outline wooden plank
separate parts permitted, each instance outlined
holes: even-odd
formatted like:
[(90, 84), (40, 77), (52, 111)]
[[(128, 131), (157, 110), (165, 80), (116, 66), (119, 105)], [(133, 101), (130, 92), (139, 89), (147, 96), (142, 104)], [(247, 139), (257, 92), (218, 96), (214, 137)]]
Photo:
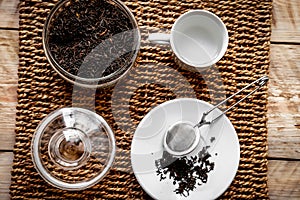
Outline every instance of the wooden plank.
[(269, 156), (271, 157), (300, 159), (300, 81), (300, 50), (299, 45), (271, 45), (271, 59), (270, 74), (268, 108), (268, 130)]
[(13, 160), (13, 153), (11, 152), (0, 152), (0, 199), (2, 200), (6, 200), (10, 199), (9, 190), (10, 183), (11, 177), (10, 173)]
[(1, 0), (0, 3), (0, 28), (18, 28), (19, 24), (18, 23), (19, 16), (18, 15), (18, 9), (19, 1), (17, 0)]
[[(268, 177), (268, 183), (270, 199), (291, 199), (289, 200), (296, 199), (300, 198), (300, 165), (300, 161), (290, 161), (270, 160), (268, 166), (269, 170)], [(0, 196), (2, 200), (8, 200), (9, 196), (10, 174), (13, 157), (13, 152), (0, 152)]]
[(298, 161), (288, 161), (270, 160), (268, 166), (269, 170), (268, 177), (268, 183), (270, 199), (274, 200), (285, 199), (290, 199), (288, 200), (296, 199), (300, 200), (300, 162)]
[[(18, 64), (0, 64), (0, 84), (7, 85), (9, 84), (14, 85), (18, 83), (17, 74), (17, 72)], [(0, 54), (1, 52), (1, 44), (0, 46)], [(1, 35), (1, 30), (0, 33)]]
[(18, 62), (18, 52), (19, 44), (18, 35), (18, 31), (16, 30), (1, 30), (0, 28), (0, 51), (1, 55), (0, 60), (0, 64), (17, 64)]
[(295, 42), (300, 43), (300, 1), (298, 0), (288, 0), (290, 1), (282, 0), (274, 0), (273, 3), (273, 13), (272, 28), (271, 41), (274, 42)]
[(17, 102), (9, 103), (0, 102), (0, 138), (1, 144), (0, 149), (3, 150), (12, 150), (15, 142), (15, 127), (16, 107)]
[(0, 80), (0, 84), (16, 84), (17, 82), (18, 59), (18, 44), (19, 46), (18, 39), (18, 31), (4, 30), (0, 30)]
[(18, 31), (6, 30), (0, 30), (0, 92), (0, 139), (1, 143), (0, 150), (12, 150), (14, 145), (15, 137), (15, 131), (14, 133), (15, 125), (15, 119), (17, 100), (17, 88), (18, 78), (17, 74), (18, 66)]

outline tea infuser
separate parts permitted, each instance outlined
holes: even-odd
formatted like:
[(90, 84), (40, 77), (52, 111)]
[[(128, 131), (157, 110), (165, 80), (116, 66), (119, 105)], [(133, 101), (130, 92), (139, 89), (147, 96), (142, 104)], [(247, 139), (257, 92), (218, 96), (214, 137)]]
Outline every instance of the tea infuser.
[[(186, 155), (193, 151), (199, 143), (200, 133), (199, 128), (205, 125), (210, 125), (217, 121), (220, 117), (233, 108), (242, 101), (251, 95), (267, 83), (269, 79), (267, 76), (262, 76), (264, 77), (259, 78), (229, 97), (224, 100), (209, 110), (203, 113), (201, 120), (195, 125), (189, 122), (178, 122), (174, 124), (169, 128), (164, 137), (163, 145), (167, 152), (173, 155), (177, 156), (181, 156)], [(244, 97), (228, 108), (216, 117), (210, 121), (206, 120), (207, 115), (208, 115), (214, 110), (246, 89), (255, 84), (258, 84), (257, 87)]]

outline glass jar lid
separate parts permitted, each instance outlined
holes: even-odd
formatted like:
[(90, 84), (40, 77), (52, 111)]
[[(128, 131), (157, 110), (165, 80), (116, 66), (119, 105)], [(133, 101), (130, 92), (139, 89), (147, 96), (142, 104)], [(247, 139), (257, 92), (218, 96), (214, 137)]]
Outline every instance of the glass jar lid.
[(41, 122), (38, 126), (33, 136), (31, 149), (32, 159), (36, 169), (43, 179), (52, 185), (64, 190), (81, 190), (92, 186), (100, 181), (108, 172), (113, 163), (116, 149), (114, 133), (106, 121), (102, 117), (91, 111), (85, 109), (72, 107), (59, 109), (51, 113), (45, 118)]

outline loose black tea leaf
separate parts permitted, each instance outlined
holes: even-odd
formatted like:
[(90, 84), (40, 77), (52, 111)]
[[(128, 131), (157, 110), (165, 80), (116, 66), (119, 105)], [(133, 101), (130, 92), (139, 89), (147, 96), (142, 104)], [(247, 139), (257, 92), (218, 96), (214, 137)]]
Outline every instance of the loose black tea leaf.
[(136, 44), (137, 32), (132, 21), (124, 10), (111, 1), (103, 0), (71, 0), (61, 7), (50, 23), (49, 30), (49, 38), (48, 42), (50, 51), (52, 55), (57, 62), (65, 71), (83, 78), (98, 78), (107, 76), (113, 74), (122, 68), (128, 68), (131, 64), (136, 51)]
[(196, 187), (201, 185), (207, 182), (208, 178), (208, 173), (213, 170), (215, 166), (214, 162), (211, 162), (209, 159), (211, 156), (207, 150), (210, 146), (205, 146), (196, 156), (186, 157), (186, 156), (178, 158), (173, 156), (165, 151), (164, 151), (161, 159), (154, 161), (157, 168), (156, 174), (160, 177), (160, 182), (168, 178), (172, 180), (174, 185), (178, 185), (174, 192), (183, 196), (189, 196), (190, 191), (193, 191)]

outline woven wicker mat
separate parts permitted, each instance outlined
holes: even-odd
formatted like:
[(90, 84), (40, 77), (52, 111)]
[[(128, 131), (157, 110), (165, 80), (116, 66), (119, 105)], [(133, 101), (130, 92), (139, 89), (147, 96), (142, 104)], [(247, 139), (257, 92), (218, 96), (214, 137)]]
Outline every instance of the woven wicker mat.
[[(183, 13), (191, 9), (203, 9), (211, 11), (221, 17), (228, 29), (230, 38), (228, 49), (224, 57), (213, 68), (200, 72), (191, 72), (178, 68), (174, 61), (172, 54), (168, 49), (151, 45), (143, 41), (139, 57), (131, 73), (123, 79), (114, 88), (106, 89), (98, 89), (95, 98), (82, 96), (80, 91), (59, 77), (49, 65), (44, 55), (42, 44), (42, 30), (45, 19), (55, 2), (47, 2), (39, 0), (22, 0), (20, 6), (20, 56), (18, 98), (16, 132), (16, 142), (14, 150), (14, 161), (12, 173), (12, 183), (10, 188), (12, 199), (135, 199), (150, 199), (139, 185), (130, 169), (130, 145), (135, 128), (139, 122), (151, 108), (171, 99), (183, 97), (193, 97), (214, 103), (233, 93), (264, 74), (268, 74), (269, 58), (271, 6), (272, 2), (267, 0), (222, 1), (216, 0), (177, 0), (150, 0), (145, 1), (127, 0), (126, 4), (133, 12), (140, 26), (147, 32), (166, 29), (170, 29), (175, 20)], [(92, 102), (95, 106), (97, 113), (103, 116), (114, 129), (118, 148), (118, 153), (115, 166), (101, 182), (90, 188), (83, 191), (69, 192), (58, 189), (49, 185), (39, 176), (32, 163), (30, 149), (32, 136), (39, 122), (53, 110), (72, 105), (72, 95), (82, 107)], [(220, 198), (225, 199), (268, 199), (267, 178), (267, 135), (266, 122), (267, 86), (258, 92), (227, 115), (232, 122), (238, 134), (241, 148), (241, 157), (238, 172), (232, 184)]]

